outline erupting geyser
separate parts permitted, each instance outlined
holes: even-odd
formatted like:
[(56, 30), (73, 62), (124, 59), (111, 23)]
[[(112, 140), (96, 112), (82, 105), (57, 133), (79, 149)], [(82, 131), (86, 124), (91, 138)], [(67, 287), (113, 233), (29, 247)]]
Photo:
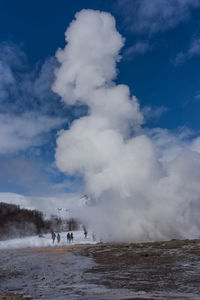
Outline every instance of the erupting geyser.
[(117, 240), (148, 240), (189, 237), (197, 237), (200, 232), (200, 219), (198, 214), (200, 207), (200, 155), (197, 146), (193, 152), (189, 142), (172, 161), (166, 161), (161, 151), (143, 129), (144, 117), (139, 107), (138, 101), (135, 96), (131, 97), (128, 85), (116, 85), (114, 81), (117, 75), (116, 64), (120, 59), (119, 53), (124, 43), (124, 39), (116, 30), (114, 18), (108, 13), (91, 10), (83, 10), (75, 15), (75, 19), (70, 25), (65, 34), (67, 44), (65, 48), (57, 51), (56, 56), (61, 65), (56, 71), (56, 79), (53, 86), (54, 92), (58, 93), (67, 104), (75, 105), (81, 103), (88, 105), (88, 115), (74, 121), (68, 130), (61, 131), (57, 139), (56, 158), (56, 164), (61, 171), (70, 175), (80, 172), (84, 177), (86, 193), (96, 198), (98, 205), (86, 207), (84, 215), (95, 232), (101, 236), (108, 237)]

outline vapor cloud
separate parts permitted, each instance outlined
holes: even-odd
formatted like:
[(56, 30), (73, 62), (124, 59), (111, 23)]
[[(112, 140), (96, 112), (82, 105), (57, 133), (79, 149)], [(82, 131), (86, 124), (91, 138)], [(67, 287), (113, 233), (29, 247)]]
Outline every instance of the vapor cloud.
[[(57, 141), (56, 156), (56, 163), (59, 169), (66, 174), (81, 174), (84, 179), (86, 192), (91, 198), (90, 205), (84, 210), (80, 210), (80, 216), (89, 222), (90, 226), (102, 237), (117, 240), (146, 240), (189, 237), (199, 236), (200, 220), (197, 212), (200, 207), (200, 155), (197, 149), (199, 144), (198, 139), (186, 143), (182, 142), (182, 137), (174, 139), (174, 145), (179, 144), (180, 149), (173, 155), (167, 157), (163, 153), (169, 147), (171, 135), (162, 130), (152, 133), (152, 130), (144, 129), (144, 117), (140, 109), (137, 97), (131, 96), (128, 86), (114, 83), (117, 73), (116, 64), (120, 58), (120, 51), (124, 44), (124, 39), (116, 30), (114, 18), (108, 13), (90, 10), (83, 10), (75, 15), (75, 19), (70, 25), (65, 34), (67, 44), (65, 48), (58, 50), (56, 56), (61, 66), (56, 71), (56, 79), (52, 89), (61, 96), (64, 102), (73, 105), (82, 103), (88, 106), (88, 114), (74, 121), (69, 129), (60, 131)], [(188, 1), (162, 1), (165, 5), (169, 2), (169, 8), (174, 3), (185, 11), (186, 7), (198, 5), (198, 1), (192, 1), (190, 6)], [(168, 144), (164, 142), (167, 135), (169, 139)], [(159, 3), (161, 8), (161, 1), (153, 1)], [(175, 10), (170, 16), (175, 14)]]

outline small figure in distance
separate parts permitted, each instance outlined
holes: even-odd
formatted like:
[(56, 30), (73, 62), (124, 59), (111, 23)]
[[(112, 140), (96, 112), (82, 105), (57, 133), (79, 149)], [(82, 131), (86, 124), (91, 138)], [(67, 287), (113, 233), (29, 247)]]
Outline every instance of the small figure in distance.
[(53, 244), (54, 244), (56, 236), (55, 232), (53, 231), (51, 232), (52, 238)]
[(60, 243), (61, 237), (59, 233), (57, 233), (57, 243)]
[(85, 238), (87, 238), (87, 235), (88, 233), (86, 228), (84, 231)]
[(69, 244), (71, 241), (71, 236), (69, 232), (67, 234), (67, 240)]
[(73, 241), (73, 232), (71, 232), (70, 237), (72, 243)]
[(83, 225), (83, 229), (85, 238), (87, 238), (87, 234), (88, 232), (85, 225), (83, 223), (82, 227)]

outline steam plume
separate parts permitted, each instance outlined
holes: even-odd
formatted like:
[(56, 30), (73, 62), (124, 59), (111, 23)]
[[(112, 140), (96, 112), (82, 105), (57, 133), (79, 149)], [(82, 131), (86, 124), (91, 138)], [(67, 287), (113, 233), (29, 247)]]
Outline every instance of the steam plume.
[(75, 15), (75, 19), (70, 25), (65, 34), (67, 44), (65, 48), (57, 51), (56, 56), (61, 65), (56, 71), (56, 78), (53, 88), (54, 92), (58, 93), (66, 103), (76, 105), (80, 102), (88, 106), (88, 115), (74, 121), (69, 129), (61, 131), (57, 140), (56, 157), (56, 162), (59, 169), (66, 174), (73, 174), (80, 173), (84, 176), (86, 192), (97, 200), (98, 205), (88, 207), (84, 213), (91, 225), (98, 234), (105, 237), (111, 235), (113, 239), (124, 240), (147, 240), (171, 238), (194, 237), (199, 234), (200, 219), (196, 211), (200, 206), (200, 154), (185, 148), (173, 161), (167, 162), (160, 158), (162, 154), (151, 138), (144, 134), (141, 126), (144, 122), (144, 118), (140, 110), (138, 102), (135, 96), (131, 97), (128, 86), (114, 83), (117, 73), (116, 64), (120, 59), (119, 53), (124, 43), (124, 39), (116, 30), (114, 18), (108, 13), (90, 10), (83, 10)]

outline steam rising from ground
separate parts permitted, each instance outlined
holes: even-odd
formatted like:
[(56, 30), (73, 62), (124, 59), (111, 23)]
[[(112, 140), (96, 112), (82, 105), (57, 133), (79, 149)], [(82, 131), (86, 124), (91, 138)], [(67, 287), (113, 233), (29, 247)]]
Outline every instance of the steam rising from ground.
[(87, 207), (84, 212), (80, 212), (99, 235), (106, 235), (118, 240), (145, 240), (190, 237), (199, 236), (200, 220), (198, 213), (200, 206), (200, 156), (196, 148), (192, 151), (190, 145), (182, 148), (179, 155), (171, 161), (165, 161), (160, 150), (149, 136), (145, 135), (142, 126), (144, 119), (135, 96), (131, 97), (128, 86), (114, 84), (117, 73), (116, 64), (120, 59), (119, 53), (124, 43), (124, 39), (116, 30), (114, 18), (108, 13), (90, 10), (83, 10), (75, 15), (75, 19), (70, 25), (65, 34), (67, 44), (65, 48), (57, 51), (56, 56), (61, 65), (56, 71), (56, 79), (52, 89), (61, 96), (64, 102), (73, 105), (79, 105), (80, 102), (88, 106), (88, 115), (74, 121), (69, 129), (61, 131), (57, 140), (56, 157), (56, 162), (59, 169), (66, 174), (82, 174), (84, 178), (86, 191), (92, 198), (96, 199), (97, 205)]

